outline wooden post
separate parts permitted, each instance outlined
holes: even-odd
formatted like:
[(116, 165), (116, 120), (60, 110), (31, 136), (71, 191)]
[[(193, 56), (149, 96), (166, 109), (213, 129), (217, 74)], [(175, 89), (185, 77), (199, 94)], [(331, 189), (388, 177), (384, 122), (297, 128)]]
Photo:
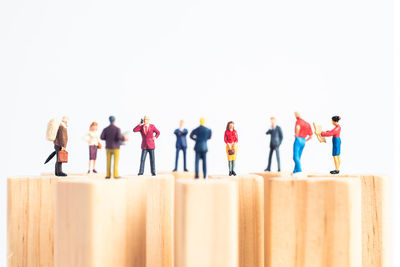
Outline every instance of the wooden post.
[(306, 179), (273, 178), (265, 180), (265, 267), (321, 266), (328, 267), (361, 267), (361, 186), (359, 180), (348, 178), (326, 178)]
[(147, 222), (146, 233), (146, 249), (147, 253), (146, 257), (147, 267), (173, 267), (173, 236), (174, 214), (174, 200), (175, 180), (172, 175), (159, 175), (157, 176), (150, 176), (146, 178), (147, 186), (147, 207), (146, 218)]
[(290, 173), (288, 172), (255, 172), (257, 173), (252, 173), (250, 174), (258, 175), (264, 178), (264, 179), (269, 178), (286, 177), (290, 177)]
[(7, 207), (7, 236), (8, 240), (7, 249), (7, 265), (11, 267), (18, 266), (54, 266), (53, 234), (54, 230), (54, 205), (56, 184), (59, 179), (54, 177), (46, 177), (24, 178), (9, 178), (7, 182), (7, 194), (8, 198)]
[(264, 185), (262, 177), (255, 175), (245, 175), (231, 176), (221, 175), (221, 176), (211, 174), (210, 179), (227, 179), (234, 181), (238, 184), (238, 198), (239, 234), (239, 267), (264, 267)]
[(176, 185), (175, 216), (176, 220), (175, 225), (175, 267), (203, 267), (207, 266), (230, 267), (238, 267), (238, 190), (237, 183), (227, 180), (202, 180), (204, 179), (195, 180), (179, 179)]
[[(330, 177), (359, 179), (361, 181), (362, 229), (362, 245), (363, 267), (383, 267), (390, 266), (390, 245), (389, 204), (390, 192), (388, 188), (389, 178), (385, 176), (369, 175), (350, 175), (343, 174), (339, 175), (334, 175)], [(322, 176), (319, 174), (310, 174), (309, 178), (317, 178)]]
[(89, 266), (103, 267), (114, 266), (145, 266), (146, 254), (145, 245), (146, 241), (145, 204), (146, 179), (141, 178), (107, 180), (81, 179), (65, 180), (58, 183), (57, 188), (55, 241), (55, 261), (57, 267), (70, 266), (78, 267)]

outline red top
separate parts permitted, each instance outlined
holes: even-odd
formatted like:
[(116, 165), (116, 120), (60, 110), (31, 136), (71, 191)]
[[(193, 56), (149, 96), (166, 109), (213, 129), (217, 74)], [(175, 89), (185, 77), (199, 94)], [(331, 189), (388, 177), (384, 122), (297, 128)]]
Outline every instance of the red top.
[(321, 136), (326, 137), (332, 136), (333, 137), (338, 138), (340, 137), (341, 127), (340, 125), (337, 125), (335, 128), (330, 131), (321, 132)]
[(229, 131), (231, 130), (226, 130), (225, 132), (224, 139), (225, 143), (229, 144), (233, 143), (237, 143), (238, 141), (238, 135), (236, 131), (237, 130)]
[(309, 135), (310, 136), (314, 135), (313, 134), (310, 124), (303, 120), (304, 119), (298, 118), (297, 119), (295, 129), (295, 133), (296, 131), (297, 126), (300, 126), (300, 130), (298, 136), (299, 137), (305, 138)]
[(156, 127), (152, 124), (147, 125), (149, 126), (142, 125), (142, 127), (139, 123), (133, 130), (135, 132), (140, 132), (142, 137), (142, 141), (141, 148), (144, 149), (155, 149), (155, 143), (153, 137), (159, 138), (160, 133)]

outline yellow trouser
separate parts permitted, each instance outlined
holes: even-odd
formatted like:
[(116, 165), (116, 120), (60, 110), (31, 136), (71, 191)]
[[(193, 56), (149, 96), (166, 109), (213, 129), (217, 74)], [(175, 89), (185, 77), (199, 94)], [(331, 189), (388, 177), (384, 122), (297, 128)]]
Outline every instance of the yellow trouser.
[(114, 156), (114, 178), (117, 177), (119, 177), (118, 170), (119, 153), (119, 149), (106, 149), (107, 161), (107, 177), (111, 177), (111, 157)]

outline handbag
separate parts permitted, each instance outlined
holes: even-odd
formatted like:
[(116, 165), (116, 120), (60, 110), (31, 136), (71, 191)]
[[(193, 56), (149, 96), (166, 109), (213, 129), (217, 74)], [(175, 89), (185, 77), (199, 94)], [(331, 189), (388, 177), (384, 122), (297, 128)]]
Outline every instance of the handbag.
[(60, 150), (59, 152), (58, 150), (58, 162), (63, 163), (67, 163), (68, 161), (68, 152), (64, 150)]
[(228, 152), (229, 155), (234, 155), (235, 153), (235, 149), (233, 148), (231, 149), (229, 149)]

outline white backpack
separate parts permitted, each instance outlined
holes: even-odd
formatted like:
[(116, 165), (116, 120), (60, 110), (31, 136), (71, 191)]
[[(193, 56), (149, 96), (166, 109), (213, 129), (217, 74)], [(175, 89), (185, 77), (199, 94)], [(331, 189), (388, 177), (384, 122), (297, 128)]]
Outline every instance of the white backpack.
[(58, 130), (60, 125), (60, 121), (58, 119), (54, 118), (50, 120), (47, 125), (46, 139), (49, 141), (54, 141), (56, 138)]

